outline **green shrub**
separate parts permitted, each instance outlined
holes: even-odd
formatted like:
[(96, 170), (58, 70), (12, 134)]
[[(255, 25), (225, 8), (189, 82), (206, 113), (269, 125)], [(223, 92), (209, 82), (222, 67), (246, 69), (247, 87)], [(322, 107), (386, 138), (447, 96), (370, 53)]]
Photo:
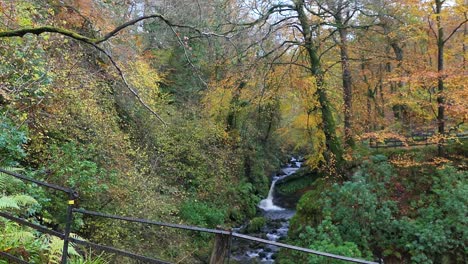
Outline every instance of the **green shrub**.
[(0, 165), (15, 166), (18, 160), (23, 159), (26, 155), (23, 146), (27, 141), (27, 135), (25, 131), (19, 130), (15, 124), (9, 119), (0, 115)]
[[(309, 248), (314, 250), (350, 257), (361, 258), (362, 254), (357, 245), (352, 242), (344, 241), (341, 236), (337, 227), (331, 221), (328, 215), (321, 224), (315, 229), (308, 227), (305, 233), (301, 234), (299, 238), (306, 240)], [(346, 263), (345, 261), (335, 260), (328, 258), (315, 255), (309, 255), (308, 259), (308, 263), (312, 264), (327, 263), (331, 264), (342, 263)]]
[[(390, 257), (403, 262), (408, 261), (412, 263), (442, 263), (448, 259), (453, 262), (462, 261), (468, 240), (468, 221), (466, 216), (468, 201), (468, 171), (458, 171), (450, 165), (435, 170), (421, 169), (415, 179), (408, 179), (398, 174), (394, 167), (380, 155), (363, 162), (350, 181), (334, 185), (318, 198), (319, 189), (304, 195), (297, 207), (297, 215), (292, 219), (290, 233), (295, 242), (303, 246), (341, 254), (349, 251), (349, 255), (371, 257), (373, 252), (379, 257)], [(316, 212), (321, 212), (326, 218), (318, 224), (310, 220)], [(406, 197), (414, 197), (413, 203)], [(319, 260), (310, 263), (324, 263)], [(422, 186), (417, 182), (425, 182)], [(318, 203), (322, 208), (316, 208)]]
[(217, 208), (207, 203), (194, 200), (190, 200), (182, 203), (179, 213), (182, 218), (191, 224), (199, 226), (214, 228), (219, 225), (223, 224), (225, 218), (226, 210)]
[(434, 183), (430, 192), (412, 205), (417, 211), (417, 217), (413, 219), (405, 218), (401, 220), (402, 226), (402, 232), (407, 241), (403, 246), (408, 250), (411, 255), (411, 261), (415, 263), (425, 263), (440, 262), (440, 256), (451, 254), (453, 258), (461, 257), (466, 254), (468, 239), (468, 218), (465, 216), (468, 211), (468, 176), (468, 172), (464, 171), (458, 171), (450, 165), (438, 170), (433, 177)]
[[(240, 196), (239, 203), (237, 204), (241, 205), (240, 209), (245, 217), (252, 217), (256, 214), (257, 206), (261, 199), (258, 195), (255, 194), (255, 188), (252, 184), (247, 182), (243, 182), (233, 191), (236, 193)], [(237, 219), (240, 220), (244, 220), (242, 219)]]
[[(308, 226), (302, 228), (302, 232), (292, 241), (299, 246), (309, 248), (318, 251), (350, 257), (362, 258), (362, 254), (359, 248), (355, 243), (343, 240), (338, 226), (332, 223), (331, 216), (327, 215), (321, 223), (315, 228)], [(299, 252), (282, 250), (280, 253), (279, 263), (309, 263), (311, 264), (326, 263), (332, 264), (347, 263), (342, 261), (310, 254), (306, 254)]]

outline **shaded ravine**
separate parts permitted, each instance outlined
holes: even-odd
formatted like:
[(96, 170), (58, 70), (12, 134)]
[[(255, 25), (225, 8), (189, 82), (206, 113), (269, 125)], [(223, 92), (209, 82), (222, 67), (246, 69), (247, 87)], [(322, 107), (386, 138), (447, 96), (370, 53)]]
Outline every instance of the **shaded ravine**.
[[(301, 166), (303, 164), (294, 158), (291, 158), (290, 162), (284, 167), (273, 177), (270, 189), (267, 198), (263, 199), (258, 205), (261, 211), (261, 216), (266, 219), (266, 223), (259, 232), (252, 235), (264, 238), (273, 241), (277, 241), (286, 237), (289, 229), (289, 221), (295, 213), (295, 211), (291, 209), (283, 208), (278, 205), (274, 204), (274, 198), (275, 188), (277, 181), (284, 179), (295, 173)], [(239, 263), (274, 263), (279, 248), (275, 246), (253, 243), (248, 243), (238, 241), (234, 244), (233, 253), (233, 259), (239, 261)], [(236, 230), (237, 231), (242, 232), (243, 227)]]

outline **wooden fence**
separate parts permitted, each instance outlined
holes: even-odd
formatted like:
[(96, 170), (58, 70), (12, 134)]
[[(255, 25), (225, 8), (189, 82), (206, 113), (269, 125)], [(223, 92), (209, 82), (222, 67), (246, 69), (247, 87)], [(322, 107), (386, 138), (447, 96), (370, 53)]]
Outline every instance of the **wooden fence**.
[(377, 140), (373, 138), (369, 138), (369, 147), (377, 149), (382, 148), (399, 148), (410, 147), (425, 146), (441, 144), (445, 144), (448, 142), (468, 138), (468, 132), (459, 133), (440, 138), (440, 140), (433, 140), (434, 132), (421, 132), (419, 133), (413, 133), (410, 137), (398, 138), (395, 137), (391, 138), (387, 138), (383, 140)]

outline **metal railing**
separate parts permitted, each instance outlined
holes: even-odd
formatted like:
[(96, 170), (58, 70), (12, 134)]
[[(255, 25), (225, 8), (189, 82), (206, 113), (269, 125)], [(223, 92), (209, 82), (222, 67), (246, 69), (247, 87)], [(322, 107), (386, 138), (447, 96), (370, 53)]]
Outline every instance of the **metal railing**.
[[(27, 226), (43, 233), (58, 237), (64, 241), (62, 252), (61, 264), (66, 264), (68, 259), (68, 247), (70, 242), (102, 251), (127, 257), (147, 263), (166, 264), (170, 262), (133, 253), (120, 249), (109, 246), (102, 245), (74, 238), (70, 236), (74, 213), (122, 221), (145, 224), (164, 227), (215, 234), (215, 242), (210, 261), (211, 264), (224, 263), (225, 259), (230, 259), (230, 248), (233, 238), (256, 242), (278, 247), (316, 255), (345, 261), (354, 263), (373, 264), (378, 263), (370, 261), (327, 253), (305, 248), (263, 239), (234, 232), (232, 230), (212, 229), (194, 226), (185, 225), (161, 222), (144, 219), (115, 215), (75, 208), (75, 203), (79, 196), (77, 192), (72, 189), (40, 181), (12, 172), (0, 168), (0, 172), (24, 181), (34, 183), (38, 185), (58, 191), (64, 192), (68, 196), (65, 228), (63, 232), (56, 231), (34, 223), (29, 222), (25, 219), (17, 217), (5, 212), (0, 212), (0, 217), (4, 218), (22, 225)], [(0, 250), (0, 259), (6, 259), (11, 262), (23, 264), (28, 262), (6, 252)]]
[(468, 132), (456, 133), (457, 134), (447, 135), (437, 140), (433, 140), (434, 133), (430, 132), (424, 132), (420, 133), (415, 133), (411, 134), (411, 137), (399, 138), (387, 138), (381, 141), (377, 140), (373, 138), (370, 138), (368, 143), (370, 148), (373, 148), (377, 149), (382, 148), (399, 148), (410, 147), (427, 146), (432, 145), (445, 144), (448, 142), (468, 138)]

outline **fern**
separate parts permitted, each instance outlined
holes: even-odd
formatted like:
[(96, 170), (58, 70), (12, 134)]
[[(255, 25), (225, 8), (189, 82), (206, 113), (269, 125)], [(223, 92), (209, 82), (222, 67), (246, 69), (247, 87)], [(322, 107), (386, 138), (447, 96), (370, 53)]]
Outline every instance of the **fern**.
[(112, 255), (102, 253), (96, 256), (94, 256), (93, 252), (89, 252), (85, 254), (86, 257), (84, 258), (74, 257), (70, 259), (69, 263), (72, 264), (107, 264), (112, 263), (108, 260), (110, 259)]
[[(47, 249), (48, 254), (47, 254), (49, 261), (48, 263), (55, 264), (59, 264), (61, 259), (64, 242), (64, 241), (57, 237), (49, 237), (49, 241)], [(74, 244), (70, 243), (68, 249), (68, 253), (69, 255), (80, 256), (79, 254), (74, 247)], [(72, 234), (71, 234), (72, 237), (78, 237)]]
[[(23, 209), (22, 207), (30, 206), (38, 204), (38, 203), (34, 198), (30, 196), (25, 194), (21, 194), (9, 195), (9, 189), (11, 189), (10, 192), (15, 192), (15, 185), (21, 184), (22, 181), (7, 174), (0, 171), (0, 189), (2, 189), (4, 193), (0, 193), (0, 210), (19, 210)], [(7, 171), (14, 172), (22, 171), (25, 169), (13, 167), (3, 167), (3, 169)]]
[(38, 202), (32, 197), (28, 195), (22, 194), (18, 195), (4, 195), (0, 197), (0, 211), (13, 210), (19, 210), (23, 209), (20, 207), (32, 206), (38, 204)]
[(26, 242), (26, 241), (30, 241), (34, 239), (35, 239), (35, 237), (33, 233), (29, 231), (25, 230), (17, 230), (13, 233), (9, 233), (8, 235), (10, 238), (11, 242), (17, 242), (20, 244), (22, 244)]
[(3, 196), (1, 197), (0, 198), (0, 211), (2, 211), (5, 209), (15, 209), (19, 210), (20, 208), (17, 201), (14, 197), (10, 196)]
[(20, 206), (30, 206), (38, 204), (38, 202), (32, 197), (28, 195), (24, 194), (19, 194), (12, 197), (18, 202), (16, 203)]
[(4, 220), (0, 220), (0, 224), (4, 229), (0, 234), (0, 249), (10, 248), (23, 247), (32, 244), (35, 240), (35, 236), (32, 230), (28, 228), (25, 228), (16, 223)]
[[(36, 256), (42, 256), (47, 258), (47, 264), (58, 264), (61, 260), (64, 241), (57, 237), (46, 235), (37, 235), (32, 229), (23, 227), (15, 223), (0, 218), (0, 226), (3, 230), (0, 233), (0, 250), (7, 248), (28, 248), (29, 252), (40, 253)], [(0, 172), (0, 188), (3, 192), (0, 192), (0, 211), (12, 211), (16, 213), (23, 213), (28, 210), (33, 206), (38, 205), (38, 201), (29, 195), (18, 193), (18, 185), (23, 182), (5, 173)], [(69, 256), (74, 256), (76, 260), (83, 260), (71, 242), (68, 249)], [(23, 170), (19, 168), (8, 167), (3, 169), (8, 171), (15, 172)], [(71, 234), (72, 237), (79, 238), (77, 235)]]
[(60, 263), (61, 257), (62, 256), (63, 242), (60, 238), (55, 237), (51, 237), (48, 247), (47, 252), (48, 250), (48, 254), (49, 262), (47, 263), (56, 264)]
[[(15, 185), (23, 183), (22, 182), (22, 181), (8, 174), (4, 173), (0, 171), (0, 188), (1, 190), (5, 190), (7, 187)], [(11, 172), (17, 172), (24, 171), (24, 169), (23, 168), (11, 167), (2, 167), (2, 169)]]

